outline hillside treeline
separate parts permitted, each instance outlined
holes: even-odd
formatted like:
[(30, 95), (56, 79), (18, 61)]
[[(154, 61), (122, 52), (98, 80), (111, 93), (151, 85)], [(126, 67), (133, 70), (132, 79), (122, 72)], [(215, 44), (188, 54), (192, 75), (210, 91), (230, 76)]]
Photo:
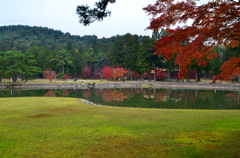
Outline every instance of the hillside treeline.
[[(120, 36), (119, 35), (108, 38), (101, 38), (101, 39), (94, 35), (88, 36), (76, 36), (57, 30), (50, 29), (45, 27), (34, 27), (17, 25), (19, 26), (4, 26), (0, 27), (0, 79), (5, 78), (13, 78), (14, 82), (19, 77), (23, 78), (26, 80), (33, 78), (42, 78), (44, 70), (54, 70), (60, 79), (65, 74), (74, 78), (80, 77), (87, 78), (103, 78), (102, 70), (107, 66), (114, 67), (120, 67), (128, 71), (125, 75), (129, 79), (144, 78), (152, 79), (154, 78), (159, 80), (164, 79), (178, 78), (177, 74), (178, 68), (174, 61), (174, 55), (169, 60), (165, 60), (163, 56), (154, 55), (154, 47), (156, 40), (157, 40), (166, 34), (164, 30), (153, 35), (153, 37), (128, 34)], [(211, 78), (220, 72), (220, 68), (221, 64), (232, 56), (239, 55), (239, 47), (233, 49), (231, 48), (226, 49), (222, 47), (216, 47), (215, 50), (219, 53), (219, 58), (214, 59), (209, 62), (208, 66), (204, 67), (200, 67), (196, 64), (190, 68), (190, 74), (185, 78), (195, 78), (199, 80), (202, 77), (207, 77)], [(155, 75), (151, 71), (155, 70)]]

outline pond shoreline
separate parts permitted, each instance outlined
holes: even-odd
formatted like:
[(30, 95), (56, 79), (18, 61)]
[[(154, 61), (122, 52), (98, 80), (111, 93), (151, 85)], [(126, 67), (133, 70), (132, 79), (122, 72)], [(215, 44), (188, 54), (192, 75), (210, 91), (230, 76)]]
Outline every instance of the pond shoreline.
[(95, 88), (99, 89), (104, 88), (104, 89), (113, 88), (156, 88), (177, 89), (193, 89), (214, 90), (240, 90), (240, 84), (238, 83), (231, 84), (229, 83), (219, 83), (213, 84), (201, 82), (171, 82), (151, 81), (125, 81), (127, 82), (105, 83), (81, 83), (77, 82), (69, 83), (55, 83), (43, 84), (39, 83), (35, 84), (31, 83), (21, 84), (0, 84), (0, 89), (13, 89), (11, 88), (20, 89), (84, 89)]

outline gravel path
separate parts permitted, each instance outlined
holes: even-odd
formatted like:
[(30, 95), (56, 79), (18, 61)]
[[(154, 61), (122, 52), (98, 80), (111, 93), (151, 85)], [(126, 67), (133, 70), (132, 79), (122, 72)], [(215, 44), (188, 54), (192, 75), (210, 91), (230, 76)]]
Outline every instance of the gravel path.
[(94, 84), (86, 83), (80, 83), (76, 82), (72, 83), (65, 83), (45, 84), (40, 84), (42, 83), (36, 84), (23, 84), (19, 85), (7, 86), (3, 84), (0, 84), (0, 89), (10, 88), (27, 89), (78, 89), (99, 88), (159, 88), (180, 89), (199, 89), (228, 90), (240, 90), (240, 83), (233, 83), (235, 84), (227, 83), (219, 83), (213, 84), (201, 82), (195, 83), (197, 82), (171, 82), (151, 81), (127, 81), (125, 82), (98, 83), (92, 83)]

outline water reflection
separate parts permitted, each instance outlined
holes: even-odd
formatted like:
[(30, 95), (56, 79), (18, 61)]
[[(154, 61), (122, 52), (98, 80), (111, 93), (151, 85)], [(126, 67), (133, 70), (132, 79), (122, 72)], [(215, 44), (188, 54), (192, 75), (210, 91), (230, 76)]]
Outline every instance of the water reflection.
[(226, 91), (204, 90), (188, 90), (180, 89), (176, 90), (164, 89), (155, 89), (149, 88), (143, 89), (89, 89), (79, 90), (75, 89), (63, 90), (0, 90), (0, 97), (10, 97), (33, 96), (60, 97), (66, 97), (83, 98), (95, 103), (113, 106), (130, 107), (155, 108), (183, 109), (240, 109), (240, 91)]

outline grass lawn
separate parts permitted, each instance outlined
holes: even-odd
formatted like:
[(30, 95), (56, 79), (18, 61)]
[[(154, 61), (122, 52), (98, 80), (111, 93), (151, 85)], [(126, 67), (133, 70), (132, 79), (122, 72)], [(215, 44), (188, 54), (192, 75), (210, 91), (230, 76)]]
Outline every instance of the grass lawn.
[(240, 157), (240, 110), (176, 110), (154, 109), (121, 108), (119, 107), (102, 107), (84, 104), (81, 100), (69, 98), (43, 98), (39, 97), (33, 98), (0, 98), (0, 157), (3, 158), (15, 157), (28, 158), (68, 157), (106, 157), (113, 158), (122, 157), (126, 158), (131, 157), (145, 157), (175, 158), (187, 157), (191, 158), (196, 157), (221, 157), (229, 158)]

